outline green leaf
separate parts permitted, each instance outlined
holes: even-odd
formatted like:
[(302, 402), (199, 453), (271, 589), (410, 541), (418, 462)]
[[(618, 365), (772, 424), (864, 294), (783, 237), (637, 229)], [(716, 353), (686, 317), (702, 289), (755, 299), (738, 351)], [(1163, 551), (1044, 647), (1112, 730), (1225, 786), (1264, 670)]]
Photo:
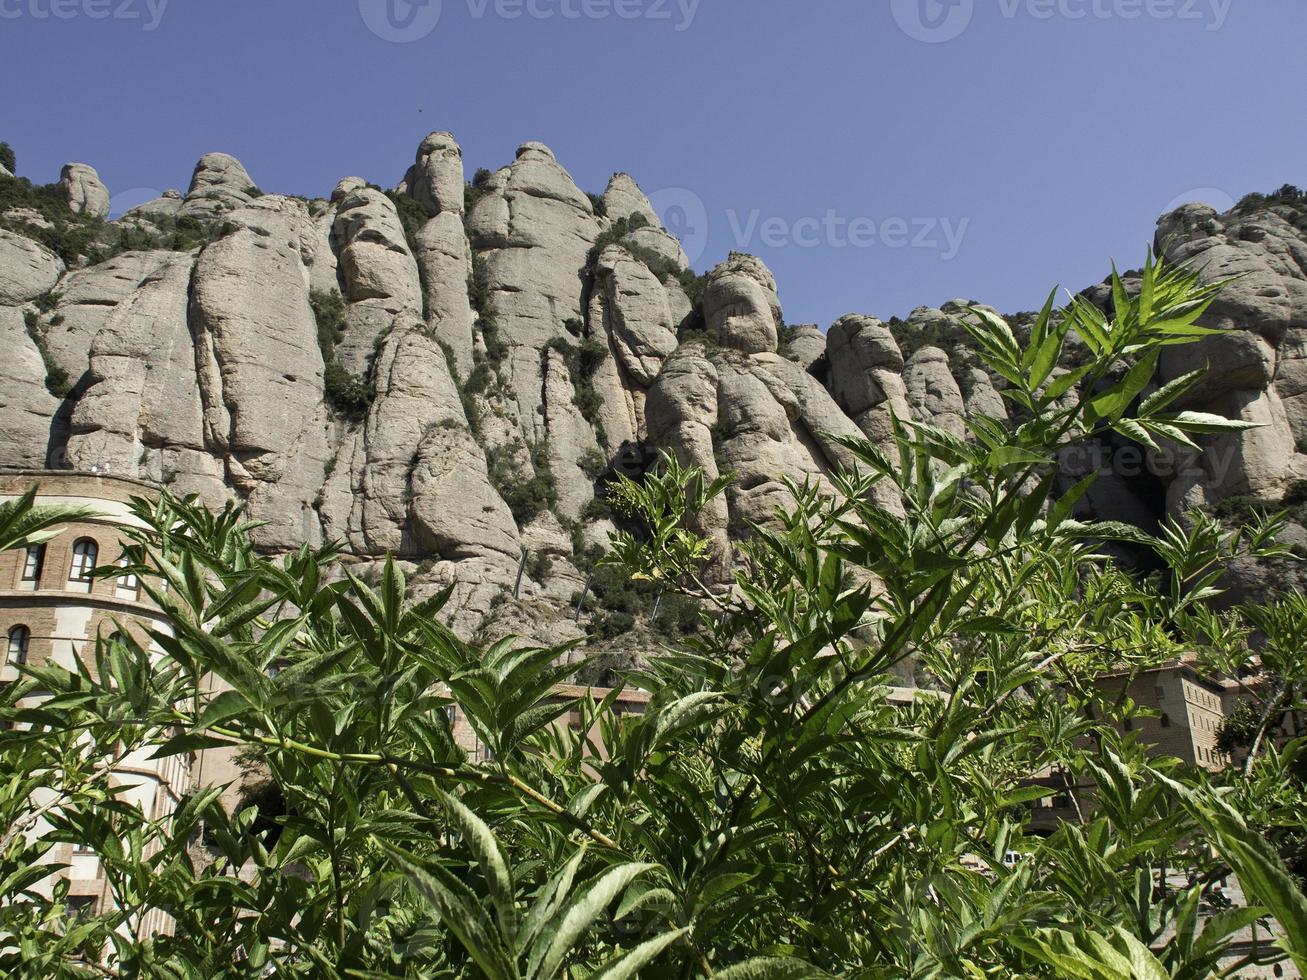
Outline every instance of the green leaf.
[(1205, 369), (1199, 369), (1179, 377), (1166, 384), (1148, 397), (1141, 403), (1138, 415), (1142, 418), (1150, 416), (1168, 406), (1188, 391), (1209, 372)]
[(1090, 407), (1096, 416), (1112, 422), (1119, 420), (1123, 414), (1153, 378), (1160, 355), (1160, 349), (1154, 349), (1149, 351), (1134, 364), (1120, 383), (1091, 400)]
[(632, 864), (617, 866), (600, 875), (584, 892), (567, 904), (553, 923), (542, 934), (542, 939), (549, 939), (537, 969), (530, 971), (534, 980), (551, 980), (559, 974), (567, 955), (605, 910), (632, 881), (657, 866), (650, 864)]
[(1248, 422), (1228, 419), (1214, 414), (1187, 411), (1158, 417), (1154, 419), (1186, 432), (1201, 434), (1223, 434), (1265, 427), (1265, 423)]
[(477, 895), (445, 869), (437, 865), (424, 866), (405, 852), (384, 841), (379, 844), (409, 877), (418, 892), (434, 905), (443, 923), (477, 964), (491, 980), (518, 980), (518, 971), (498, 932)]
[(154, 759), (161, 759), (190, 752), (198, 752), (211, 748), (226, 747), (232, 744), (229, 740), (194, 733), (186, 733), (172, 738), (163, 743), (149, 758)]
[(212, 728), (230, 719), (244, 715), (251, 710), (251, 705), (245, 696), (236, 691), (226, 691), (221, 693), (207, 704), (197, 722), (197, 728), (202, 730)]
[(463, 836), (465, 842), (475, 855), (490, 892), (490, 897), (496, 911), (501, 930), (508, 936), (517, 933), (517, 914), (515, 904), (513, 879), (504, 854), (494, 834), (484, 822), (457, 798), (450, 794), (438, 791), (454, 825)]
[(672, 932), (662, 934), (641, 944), (630, 951), (616, 956), (598, 968), (594, 973), (590, 974), (588, 980), (625, 980), (637, 976), (638, 972), (654, 960), (657, 956), (687, 933), (688, 929), (683, 928)]
[(827, 973), (798, 958), (760, 957), (741, 962), (716, 972), (716, 977), (720, 980), (811, 980), (828, 977)]

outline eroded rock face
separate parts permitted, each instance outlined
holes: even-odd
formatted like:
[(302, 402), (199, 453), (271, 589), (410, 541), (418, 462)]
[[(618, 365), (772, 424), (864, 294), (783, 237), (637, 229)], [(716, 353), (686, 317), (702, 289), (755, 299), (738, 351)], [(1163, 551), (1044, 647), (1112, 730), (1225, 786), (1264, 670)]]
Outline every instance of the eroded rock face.
[[(715, 547), (717, 579), (731, 575), (733, 536), (791, 506), (787, 478), (833, 493), (832, 474), (854, 461), (839, 440), (862, 435), (889, 449), (892, 418), (930, 423), (968, 439), (967, 419), (1023, 420), (970, 351), (965, 322), (972, 304), (959, 300), (916, 310), (901, 322), (850, 313), (829, 328), (784, 326), (775, 278), (758, 258), (734, 253), (711, 273), (697, 310), (679, 274), (689, 263), (632, 177), (616, 174), (598, 211), (543, 144), (524, 143), (514, 162), (478, 185), (479, 204), (465, 217), (462, 151), (448, 132), (430, 135), (400, 186), (431, 216), (409, 241), (392, 200), (356, 176), (342, 180), (327, 202), (258, 194), (243, 166), (221, 153), (201, 159), (186, 197), (173, 191), (124, 215), (120, 227), (168, 231), (176, 218), (206, 244), (192, 252), (134, 251), (71, 272), (48, 250), (21, 235), (0, 230), (0, 338), (10, 355), (0, 369), (0, 466), (92, 468), (156, 481), (214, 504), (244, 501), (269, 551), (336, 538), (364, 565), (396, 554), (421, 594), (457, 582), (449, 617), (468, 636), (529, 628), (541, 637), (574, 637), (570, 598), (585, 584), (585, 563), (573, 550), (604, 543), (612, 524), (593, 516), (594, 473), (625, 453), (642, 460), (665, 448), (711, 477), (730, 469), (738, 482), (699, 519)], [(1203, 379), (1179, 406), (1262, 423), (1256, 430), (1211, 441), (1199, 454), (1147, 457), (1156, 474), (1142, 480), (1109, 471), (1082, 503), (1086, 516), (1112, 516), (1155, 528), (1158, 518), (1241, 495), (1276, 504), (1307, 476), (1307, 267), (1301, 209), (1273, 206), (1242, 215), (1189, 206), (1163, 218), (1158, 233), (1209, 277), (1246, 273), (1211, 311), (1221, 336), (1165, 352), (1163, 379), (1202, 368)], [(310, 294), (340, 292), (344, 331), (331, 356), (352, 376), (354, 408), (328, 392)], [(521, 482), (548, 468), (557, 501), (519, 528)], [(94, 173), (71, 167), (63, 180), (72, 205), (96, 214), (102, 206)], [(1261, 568), (1231, 571), (1232, 584), (1250, 595), (1274, 587)], [(598, 235), (632, 215), (645, 223), (591, 257)], [(71, 394), (56, 398), (45, 386), (48, 372), (67, 374)], [(534, 561), (516, 600), (509, 599), (524, 552)], [(875, 502), (892, 510), (901, 504), (881, 486)], [(1068, 480), (1093, 463), (1065, 460)], [(1099, 286), (1085, 294), (1105, 305), (1111, 292)], [(1139, 448), (1120, 440), (1110, 451), (1127, 454)]]
[(751, 354), (776, 351), (779, 341), (779, 325), (783, 319), (774, 276), (758, 258), (740, 253), (733, 254), (710, 273), (704, 295), (704, 312), (710, 334), (715, 335), (721, 345)]
[(448, 212), (462, 216), (464, 209), (464, 171), (461, 147), (449, 132), (436, 132), (428, 136), (419, 147), (416, 163), (406, 176), (402, 189), (424, 206), (430, 216)]
[(460, 378), (467, 378), (474, 366), (474, 314), (469, 300), (467, 283), (471, 274), (471, 252), (460, 215), (452, 211), (438, 214), (429, 221), (417, 235), (417, 261), (425, 304), (427, 321), (437, 338), (453, 352), (455, 362), (454, 367)]
[(125, 474), (166, 484), (181, 495), (196, 493), (212, 506), (220, 506), (230, 495), (225, 484), (225, 463), (206, 446), (203, 425), (203, 406), (196, 372), (195, 351), (188, 322), (189, 290), (195, 255), (170, 252), (129, 296), (113, 307), (103, 328), (95, 335), (89, 354), (88, 388), (74, 409), (66, 453), (73, 467)]
[(1278, 344), (1288, 329), (1307, 326), (1307, 243), (1300, 228), (1295, 225), (1290, 212), (1274, 209), (1261, 210), (1249, 215), (1231, 214), (1219, 215), (1207, 205), (1189, 204), (1159, 220), (1157, 239), (1158, 246), (1168, 246), (1167, 257), (1177, 262), (1189, 261), (1208, 281), (1239, 277), (1224, 289), (1207, 314), (1207, 326), (1251, 330)]
[(515, 162), (488, 180), (486, 192), (467, 219), (467, 232), (472, 245), (484, 263), (486, 284), (501, 340), (508, 349), (501, 371), (515, 398), (517, 421), (524, 437), (533, 441), (543, 437), (541, 352), (552, 339), (574, 340), (566, 325), (583, 317), (580, 274), (600, 227), (589, 198), (581, 192), (547, 147), (537, 142), (520, 146)]
[(150, 251), (123, 253), (97, 265), (70, 272), (60, 284), (58, 302), (52, 311), (41, 318), (47, 347), (55, 363), (76, 380), (86, 368), (92, 343), (108, 322), (115, 309), (137, 291), (145, 280), (156, 272), (172, 253)]
[(951, 372), (948, 355), (941, 349), (934, 347), (922, 347), (910, 357), (903, 368), (908, 401), (919, 420), (928, 422), (959, 438), (965, 438), (965, 404), (959, 387)]
[(1192, 504), (1211, 505), (1232, 496), (1248, 496), (1275, 503), (1307, 475), (1307, 455), (1303, 454), (1302, 336), (1307, 324), (1307, 224), (1301, 212), (1289, 206), (1271, 206), (1246, 213), (1218, 214), (1208, 206), (1186, 205), (1159, 220), (1157, 244), (1173, 262), (1188, 262), (1207, 280), (1240, 277), (1226, 287), (1205, 316), (1202, 324), (1225, 331), (1194, 345), (1169, 349), (1162, 358), (1158, 374), (1164, 382), (1194, 370), (1204, 371), (1200, 381), (1177, 405), (1258, 423), (1260, 428), (1211, 440), (1201, 458), (1167, 489), (1173, 509)]
[(201, 158), (197, 163), (186, 198), (178, 210), (178, 214), (212, 221), (225, 212), (249, 204), (255, 198), (256, 185), (242, 164), (232, 156), (222, 153), (210, 153)]
[(385, 194), (367, 187), (351, 189), (337, 201), (332, 233), (346, 299), (350, 300), (345, 337), (336, 349), (337, 357), (346, 368), (357, 375), (365, 373), (379, 341), (392, 327), (398, 315), (406, 313), (421, 314), (423, 303), (417, 263), (410, 251), (403, 228), (393, 203)]
[(54, 254), (34, 241), (12, 232), (0, 228), (0, 306), (17, 306), (31, 301), (50, 292), (56, 285), (64, 271), (63, 262)]
[(0, 467), (23, 469), (42, 468), (46, 463), (52, 421), (59, 408), (59, 401), (45, 388), (46, 369), (39, 350), (26, 331), (21, 310), (0, 305), (0, 344), (6, 353), (0, 360), (0, 439)]
[[(705, 305), (710, 325), (724, 345), (717, 349), (697, 343), (681, 347), (671, 354), (649, 390), (645, 411), (650, 441), (710, 475), (724, 469), (736, 474), (725, 505), (704, 516), (702, 530), (717, 542), (719, 574), (725, 575), (730, 563), (729, 530), (745, 531), (749, 523), (768, 524), (794, 504), (787, 481), (834, 493), (830, 478), (837, 469), (854, 465), (854, 458), (838, 439), (860, 437), (859, 428), (823, 384), (800, 365), (768, 349), (746, 352), (743, 347), (763, 347), (769, 325), (774, 338), (779, 306), (770, 272), (757, 258), (735, 255), (709, 277), (708, 296), (716, 292), (718, 302)], [(831, 364), (842, 363), (841, 379), (864, 413), (885, 401), (881, 394), (872, 399), (866, 372), (846, 348), (853, 342), (869, 348), (872, 337), (858, 338), (859, 328), (880, 325), (869, 318), (846, 318), (831, 332)], [(897, 508), (895, 500), (878, 492), (878, 503)], [(869, 358), (868, 365), (888, 359)]]
[(789, 354), (793, 360), (806, 370), (812, 370), (815, 365), (824, 361), (827, 351), (827, 337), (816, 324), (791, 327), (788, 343)]
[(515, 526), (506, 506), (488, 483), (484, 456), (471, 436), (454, 383), (440, 347), (427, 335), (421, 319), (406, 313), (383, 343), (374, 366), (376, 398), (363, 426), (344, 447), (330, 479), (322, 513), (328, 534), (347, 540), (356, 553), (382, 556), (388, 552), (408, 556), (428, 556), (451, 560), (495, 554), (516, 560), (519, 551)]
[(100, 218), (107, 218), (110, 212), (110, 193), (93, 167), (79, 163), (69, 163), (63, 167), (59, 185), (68, 199), (71, 210)]
[(270, 523), (257, 533), (268, 547), (318, 538), (317, 519), (311, 508), (328, 459), (327, 420), (322, 399), (323, 360), (317, 342), (317, 328), (308, 298), (308, 278), (298, 247), (278, 236), (241, 226), (207, 247), (198, 258), (192, 279), (188, 319), (195, 340), (197, 372), (202, 404), (205, 446), (225, 459), (227, 481), (249, 504), (251, 516)]
[(885, 324), (872, 317), (849, 313), (832, 326), (827, 338), (831, 390), (841, 408), (854, 420), (865, 435), (883, 448), (892, 444), (892, 419), (910, 420), (914, 417), (902, 374), (903, 356), (893, 335)]
[(604, 209), (609, 219), (614, 221), (637, 214), (645, 218), (649, 225), (659, 227), (661, 223), (650, 202), (633, 177), (625, 172), (618, 172), (613, 175), (603, 195)]
[(620, 246), (607, 247), (599, 257), (595, 272), (596, 294), (602, 297), (601, 305), (591, 313), (602, 317), (602, 329), (610, 338), (626, 374), (638, 385), (647, 388), (657, 376), (667, 358), (678, 345), (676, 325), (665, 287), (645, 265)]

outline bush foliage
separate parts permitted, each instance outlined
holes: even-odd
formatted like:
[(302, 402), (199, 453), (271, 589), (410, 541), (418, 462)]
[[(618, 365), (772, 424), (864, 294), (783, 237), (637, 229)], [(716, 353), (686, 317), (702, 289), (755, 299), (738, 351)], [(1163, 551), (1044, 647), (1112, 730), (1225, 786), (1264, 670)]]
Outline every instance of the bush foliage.
[(316, 321), (318, 342), (324, 362), (324, 396), (328, 404), (343, 417), (356, 422), (365, 416), (375, 397), (370, 381), (351, 372), (338, 361), (335, 354), (335, 347), (343, 339), (346, 328), (345, 314), (346, 304), (342, 294), (334, 291), (315, 291), (310, 294), (310, 302)]

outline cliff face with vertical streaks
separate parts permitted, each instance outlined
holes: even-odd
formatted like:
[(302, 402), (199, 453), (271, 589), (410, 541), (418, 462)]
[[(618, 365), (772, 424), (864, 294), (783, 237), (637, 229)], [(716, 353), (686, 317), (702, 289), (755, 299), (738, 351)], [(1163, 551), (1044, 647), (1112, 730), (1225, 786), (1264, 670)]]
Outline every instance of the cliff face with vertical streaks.
[[(997, 385), (966, 349), (965, 303), (918, 309), (904, 322), (851, 313), (827, 329), (786, 326), (776, 280), (760, 259), (734, 253), (705, 276), (697, 276), (631, 176), (617, 173), (602, 196), (583, 193), (545, 145), (527, 142), (510, 165), (467, 182), (460, 146), (448, 132), (423, 139), (413, 164), (392, 192), (346, 177), (326, 200), (262, 194), (239, 161), (219, 153), (201, 159), (186, 193), (172, 192), (107, 222), (108, 191), (88, 165), (69, 164), (58, 184), (41, 189), (0, 173), (0, 336), (0, 467), (88, 469), (157, 482), (212, 503), (242, 501), (270, 551), (336, 539), (364, 567), (393, 553), (426, 588), (457, 582), (455, 622), (470, 631), (525, 629), (560, 640), (594, 625), (571, 611), (611, 526), (601, 499), (604, 472), (636, 473), (663, 449), (711, 473), (735, 472), (733, 490), (703, 522), (727, 565), (736, 533), (786, 504), (785, 476), (826, 486), (847, 455), (836, 437), (860, 434), (884, 444), (894, 417), (918, 419), (965, 437), (970, 416), (1009, 417)], [(1208, 315), (1222, 335), (1163, 359), (1162, 381), (1207, 364), (1208, 376), (1185, 405), (1264, 425), (1212, 441), (1201, 454), (1161, 453), (1105, 442), (1091, 459), (1066, 460), (1066, 479), (1100, 466), (1104, 478), (1081, 506), (1092, 516), (1150, 524), (1199, 506), (1233, 515), (1258, 503), (1307, 510), (1307, 205), (1287, 194), (1245, 203), (1226, 215), (1192, 204), (1160, 219), (1158, 239), (1172, 259), (1192, 261), (1207, 277), (1241, 276)], [(612, 643), (645, 608), (601, 593)], [(1249, 567), (1231, 573), (1238, 589), (1274, 589), (1285, 570)], [(1288, 542), (1307, 548), (1307, 530), (1292, 522)], [(1094, 286), (1087, 295), (1106, 306), (1111, 292)]]

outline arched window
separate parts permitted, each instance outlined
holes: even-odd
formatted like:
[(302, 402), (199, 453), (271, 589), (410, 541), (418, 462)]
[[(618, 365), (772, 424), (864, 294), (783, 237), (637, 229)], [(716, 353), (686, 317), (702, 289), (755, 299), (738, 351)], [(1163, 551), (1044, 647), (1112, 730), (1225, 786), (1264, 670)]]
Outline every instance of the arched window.
[(21, 666), (27, 663), (30, 640), (30, 629), (23, 625), (18, 625), (11, 628), (8, 634), (6, 664), (13, 664)]
[(87, 538), (83, 538), (76, 541), (73, 547), (73, 554), (69, 580), (70, 584), (77, 584), (89, 592), (91, 584), (91, 573), (95, 570), (98, 557), (98, 546), (94, 540)]

